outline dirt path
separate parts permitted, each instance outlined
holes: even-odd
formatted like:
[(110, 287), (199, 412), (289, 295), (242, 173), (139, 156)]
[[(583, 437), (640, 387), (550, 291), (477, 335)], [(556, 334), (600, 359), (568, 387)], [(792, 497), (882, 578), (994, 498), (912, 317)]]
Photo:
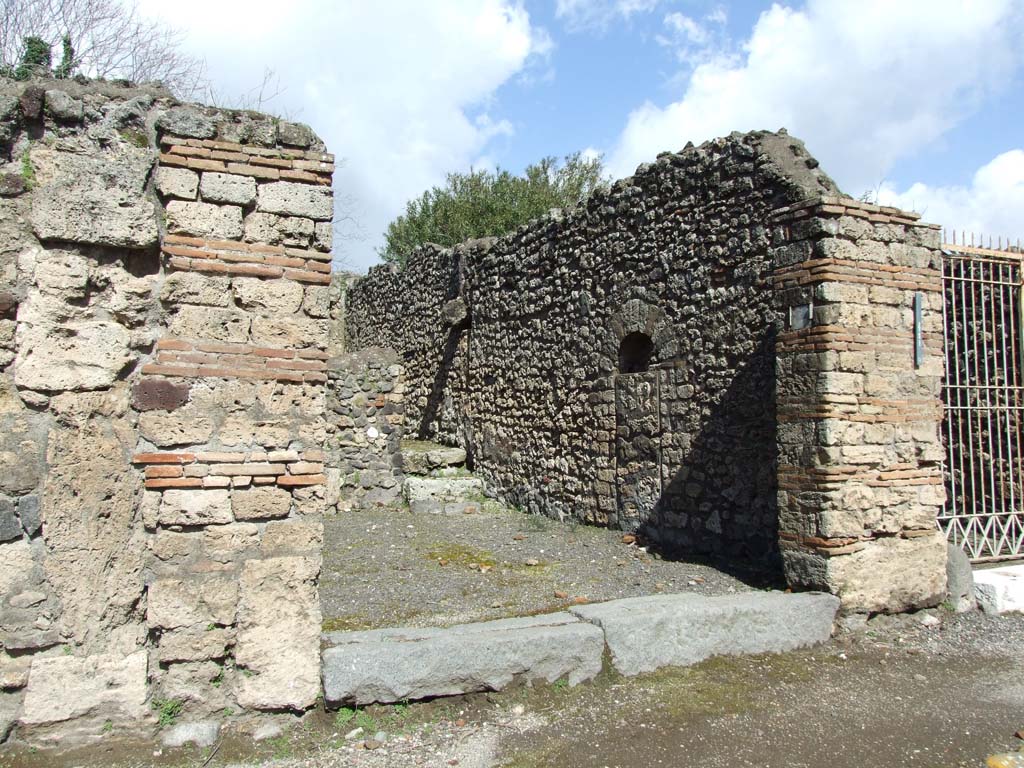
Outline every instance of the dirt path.
[(658, 559), (640, 547), (624, 543), (622, 532), (564, 523), (522, 513), (493, 502), (485, 502), (482, 513), (467, 515), (412, 514), (405, 508), (345, 512), (327, 519), (320, 591), (326, 630), (397, 626), (439, 626), (558, 610), (577, 600), (598, 601), (666, 592), (673, 593), (692, 591), (710, 596), (752, 588), (742, 581), (706, 565)]

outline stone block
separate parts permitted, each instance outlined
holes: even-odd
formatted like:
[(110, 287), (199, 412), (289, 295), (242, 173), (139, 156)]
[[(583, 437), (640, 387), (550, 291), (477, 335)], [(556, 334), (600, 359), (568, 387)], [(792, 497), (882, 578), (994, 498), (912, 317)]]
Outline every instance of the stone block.
[(195, 172), (187, 169), (164, 166), (157, 169), (155, 176), (155, 185), (158, 192), (165, 197), (172, 197), (190, 201), (195, 200), (199, 183), (199, 175)]
[(156, 244), (159, 237), (155, 207), (144, 191), (155, 155), (153, 151), (118, 143), (108, 151), (88, 155), (37, 148), (31, 149), (30, 158), (38, 184), (33, 191), (30, 218), (34, 230), (39, 239), (128, 248), (147, 248)]
[(230, 494), (226, 489), (169, 489), (162, 494), (158, 518), (159, 524), (188, 526), (233, 523)]
[(27, 685), (32, 661), (31, 656), (17, 656), (13, 657), (3, 652), (0, 656), (0, 689), (7, 691), (21, 689)]
[(999, 614), (1014, 612), (1024, 612), (1024, 565), (1016, 564), (994, 568), (979, 569), (974, 572), (974, 586), (978, 604), (986, 613)]
[(303, 248), (308, 247), (310, 240), (314, 235), (314, 222), (309, 218), (280, 216), (275, 214), (254, 212), (246, 216), (244, 224), (246, 241)]
[(970, 561), (966, 553), (959, 547), (949, 541), (947, 545), (947, 601), (957, 613), (972, 611), (976, 606), (973, 571)]
[(138, 425), (139, 433), (156, 446), (167, 447), (178, 445), (192, 445), (206, 442), (214, 433), (214, 425), (209, 417), (202, 415), (192, 408), (187, 408), (171, 413), (160, 411), (148, 411), (140, 414)]
[(326, 345), (329, 332), (329, 321), (295, 317), (268, 317), (256, 316), (251, 319), (253, 344), (291, 348), (322, 347)]
[(304, 149), (310, 147), (315, 139), (315, 135), (311, 129), (305, 124), (286, 121), (282, 121), (278, 123), (278, 138), (281, 143), (290, 146), (300, 147)]
[(227, 653), (227, 649), (230, 639), (228, 632), (223, 628), (193, 627), (164, 633), (160, 638), (157, 656), (161, 663), (195, 661), (203, 661), (223, 658)]
[(40, 511), (40, 504), (38, 495), (33, 494), (22, 496), (18, 501), (18, 513), (22, 527), (29, 536), (35, 536), (41, 529), (42, 521)]
[(319, 554), (323, 541), (323, 525), (320, 521), (304, 520), (291, 520), (287, 521), (275, 521), (267, 524), (261, 544), (261, 553), (265, 556), (300, 555)]
[(227, 525), (209, 527), (203, 532), (202, 543), (203, 552), (212, 560), (220, 562), (229, 562), (235, 560), (240, 560), (253, 555), (258, 549), (260, 542), (260, 530), (258, 526), (250, 523), (236, 523)]
[(197, 722), (181, 723), (173, 726), (164, 732), (161, 737), (161, 742), (165, 747), (176, 748), (191, 744), (201, 748), (213, 746), (217, 742), (220, 727), (217, 721), (210, 720)]
[(160, 301), (170, 304), (196, 304), (219, 307), (228, 307), (233, 303), (230, 288), (230, 279), (225, 277), (212, 277), (193, 272), (174, 272), (167, 275), (161, 290)]
[(482, 479), (471, 477), (456, 478), (434, 477), (420, 477), (410, 476), (405, 479), (402, 488), (403, 495), (413, 512), (424, 513), (444, 513), (446, 505), (477, 500), (483, 493), (484, 489)]
[(241, 577), (235, 657), (236, 664), (252, 674), (238, 678), (237, 703), (246, 708), (264, 710), (303, 710), (313, 706), (320, 692), (319, 668), (321, 615), (316, 585), (319, 571), (319, 558), (280, 557), (246, 561)]
[(132, 356), (129, 350), (131, 335), (122, 325), (105, 321), (84, 321), (65, 325), (58, 329), (42, 325), (23, 327), (18, 356), (15, 363), (15, 381), (19, 387), (41, 391), (92, 390), (110, 387)]
[(291, 315), (298, 312), (304, 299), (304, 290), (302, 284), (289, 280), (266, 281), (255, 278), (235, 278), (232, 287), (237, 304), (244, 309), (271, 316)]
[(251, 177), (207, 171), (203, 174), (199, 189), (204, 202), (225, 203), (243, 206), (250, 206), (256, 200), (256, 181)]
[(162, 132), (182, 137), (203, 139), (212, 138), (217, 134), (216, 124), (213, 119), (194, 108), (182, 106), (169, 109), (156, 120), (156, 127)]
[(321, 186), (280, 181), (262, 185), (259, 190), (257, 210), (263, 212), (302, 217), (316, 221), (330, 221), (333, 216), (333, 201), (330, 188)]
[(223, 205), (216, 205), (200, 202), (186, 202), (172, 199), (166, 206), (169, 232), (216, 239), (231, 240), (241, 239), (243, 233), (242, 218), (242, 210), (239, 206)]
[(253, 520), (285, 517), (289, 514), (292, 503), (292, 495), (289, 491), (272, 486), (249, 489), (235, 492), (232, 499), (232, 506), (236, 520)]
[(604, 640), (601, 630), (566, 613), (467, 624), (444, 629), (389, 629), (364, 632), (337, 632), (324, 636), (329, 647), (323, 652), (322, 672), (325, 700), (330, 706), (384, 703), (503, 689), (516, 679), (553, 682), (565, 678), (571, 686), (593, 678), (601, 671)]
[(6, 497), (0, 496), (0, 543), (22, 538), (22, 527), (16, 514), (16, 508), (14, 500)]
[(170, 335), (182, 338), (210, 341), (219, 341), (231, 343), (244, 343), (248, 341), (251, 321), (250, 315), (240, 310), (189, 306), (185, 305), (180, 307), (173, 315), (169, 325)]
[(689, 594), (665, 595), (624, 599), (572, 608), (572, 614), (601, 628), (615, 668), (624, 675), (635, 675), (665, 666), (688, 666), (713, 656), (784, 652), (825, 642), (830, 638), (834, 619), (841, 603), (835, 596), (817, 593), (784, 594), (777, 592), (751, 592), (742, 594), (712, 597)]
[(190, 383), (167, 379), (157, 378), (146, 378), (135, 384), (132, 390), (132, 405), (135, 410), (142, 411), (172, 411), (187, 403), (190, 389)]
[(20, 723), (29, 727), (46, 725), (91, 716), (99, 720), (110, 720), (121, 723), (142, 721), (148, 716), (147, 651), (139, 650), (124, 656), (117, 654), (103, 654), (84, 657), (66, 656), (34, 658), (29, 677)]
[(210, 623), (225, 626), (234, 623), (239, 589), (236, 579), (230, 576), (206, 576), (189, 579), (159, 579), (150, 584), (148, 591), (147, 622), (149, 626), (166, 630), (190, 627), (206, 628)]

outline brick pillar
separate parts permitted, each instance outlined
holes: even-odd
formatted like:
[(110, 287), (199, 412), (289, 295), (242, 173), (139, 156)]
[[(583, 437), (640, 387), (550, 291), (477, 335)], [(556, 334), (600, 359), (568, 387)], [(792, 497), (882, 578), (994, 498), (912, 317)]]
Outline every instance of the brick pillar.
[(918, 222), (917, 215), (840, 198), (824, 198), (779, 209), (774, 216), (774, 283), (783, 326), (776, 343), (779, 533), (786, 577), (793, 589), (817, 589), (839, 595), (846, 611), (897, 612), (936, 604), (944, 598), (946, 545), (935, 519), (944, 500), (939, 429), (942, 416), (940, 390), (943, 371), (942, 284), (938, 229)]

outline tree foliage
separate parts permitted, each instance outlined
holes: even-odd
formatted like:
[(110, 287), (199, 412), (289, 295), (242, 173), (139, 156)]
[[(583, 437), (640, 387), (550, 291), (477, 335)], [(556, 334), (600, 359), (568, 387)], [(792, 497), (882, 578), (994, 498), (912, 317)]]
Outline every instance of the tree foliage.
[(473, 238), (502, 235), (554, 208), (573, 209), (596, 189), (607, 185), (600, 158), (586, 158), (577, 153), (565, 158), (562, 164), (551, 156), (527, 167), (523, 175), (518, 176), (500, 168), (495, 171), (479, 170), (448, 174), (445, 187), (434, 187), (407, 203), (405, 212), (388, 225), (385, 235), (385, 246), (377, 251), (384, 261), (404, 265), (408, 253), (427, 242), (449, 247)]
[[(159, 81), (180, 97), (187, 98), (202, 92), (206, 86), (203, 62), (180, 51), (181, 33), (160, 23), (143, 18), (131, 0), (0, 0), (0, 71), (26, 77), (43, 70), (58, 77), (69, 77), (76, 73), (96, 78), (129, 80), (135, 82)], [(51, 71), (51, 51), (62, 50), (61, 62)]]

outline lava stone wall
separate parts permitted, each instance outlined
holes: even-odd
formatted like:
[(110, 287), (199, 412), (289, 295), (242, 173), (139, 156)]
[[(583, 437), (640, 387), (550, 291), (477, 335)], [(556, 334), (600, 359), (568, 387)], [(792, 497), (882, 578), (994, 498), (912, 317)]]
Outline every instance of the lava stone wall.
[[(472, 242), (452, 250), (427, 248), (414, 253), (402, 273), (378, 267), (349, 290), (347, 328), (351, 347), (391, 346), (403, 357), (409, 387), (406, 409), (410, 431), (464, 446), (471, 465), (500, 496), (533, 512), (642, 531), (665, 548), (761, 564), (775, 557), (777, 543), (774, 342), (777, 320), (771, 283), (771, 212), (789, 203), (836, 190), (799, 143), (784, 134), (758, 133), (731, 136), (660, 157), (566, 217), (556, 212), (498, 240)], [(654, 350), (647, 371), (620, 373), (620, 345), (647, 338)]]

